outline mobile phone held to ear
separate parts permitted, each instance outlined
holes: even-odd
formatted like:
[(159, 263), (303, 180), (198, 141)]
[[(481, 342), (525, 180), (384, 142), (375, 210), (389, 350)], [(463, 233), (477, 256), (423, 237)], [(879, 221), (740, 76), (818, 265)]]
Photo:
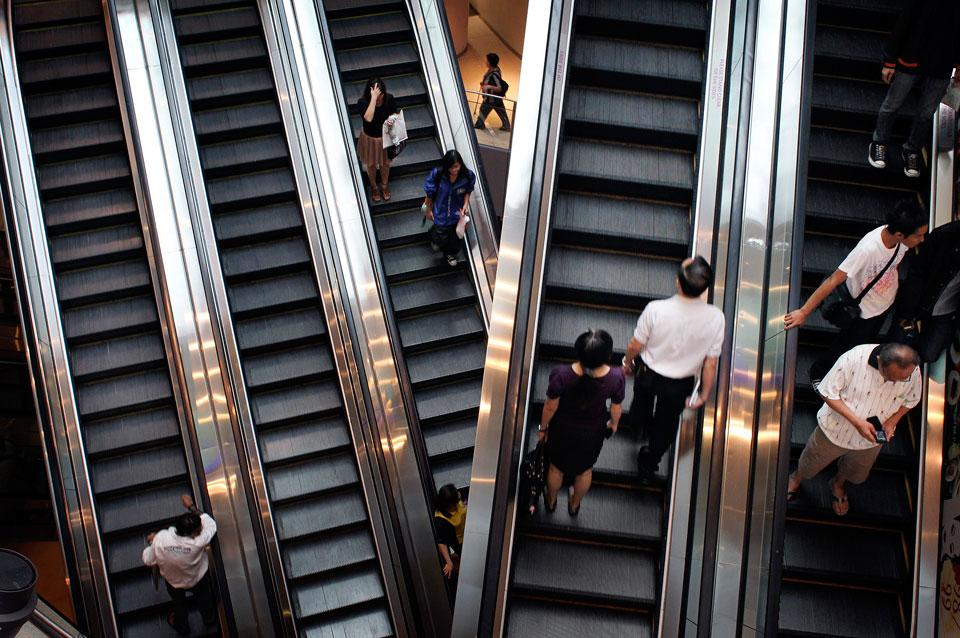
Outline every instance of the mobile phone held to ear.
[(874, 426), (876, 434), (876, 440), (880, 443), (886, 443), (887, 439), (886, 435), (882, 427), (882, 423), (880, 422), (879, 418), (875, 416), (871, 416), (866, 420)]

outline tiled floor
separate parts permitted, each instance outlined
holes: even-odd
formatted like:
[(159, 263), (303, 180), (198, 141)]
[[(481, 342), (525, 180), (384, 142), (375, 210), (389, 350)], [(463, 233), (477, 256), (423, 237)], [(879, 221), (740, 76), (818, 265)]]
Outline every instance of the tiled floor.
[[(512, 123), (514, 102), (519, 85), (521, 60), (489, 27), (479, 15), (471, 15), (468, 22), (468, 46), (465, 52), (458, 57), (463, 83), (467, 90), (478, 91), (486, 68), (485, 56), (489, 52), (496, 52), (500, 57), (500, 67), (504, 79), (510, 87), (504, 101)], [(478, 132), (478, 143), (505, 148), (509, 147), (510, 134), (499, 130), (500, 123), (496, 113), (491, 112), (487, 119), (488, 129)], [(473, 117), (476, 117), (478, 109), (476, 96), (470, 94), (468, 98)]]

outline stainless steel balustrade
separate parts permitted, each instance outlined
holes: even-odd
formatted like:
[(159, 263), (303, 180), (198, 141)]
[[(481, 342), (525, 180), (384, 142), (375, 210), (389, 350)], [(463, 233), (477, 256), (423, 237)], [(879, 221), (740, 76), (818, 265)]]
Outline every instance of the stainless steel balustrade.
[(151, 4), (146, 0), (118, 0), (108, 5), (123, 85), (126, 110), (134, 133), (131, 140), (146, 201), (147, 212), (168, 323), (177, 353), (172, 362), (178, 371), (191, 416), (212, 515), (217, 519), (221, 562), (236, 630), (242, 634), (273, 635), (270, 607), (258, 549), (258, 538), (250, 515), (243, 478), (243, 464), (238, 454), (243, 447), (235, 440), (229, 389), (225, 385), (200, 262), (182, 166), (187, 160), (181, 157), (171, 105), (177, 103), (176, 94), (167, 84), (163, 71)]

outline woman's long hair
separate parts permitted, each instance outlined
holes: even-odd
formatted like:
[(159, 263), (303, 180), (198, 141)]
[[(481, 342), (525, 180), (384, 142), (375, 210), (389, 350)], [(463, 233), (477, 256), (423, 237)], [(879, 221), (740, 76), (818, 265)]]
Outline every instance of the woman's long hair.
[(570, 401), (578, 409), (584, 409), (595, 396), (598, 382), (590, 373), (594, 369), (609, 363), (613, 350), (613, 341), (611, 336), (603, 329), (585, 331), (578, 337), (574, 345), (577, 360), (580, 364), (583, 372), (571, 389), (568, 395)]
[(458, 150), (453, 149), (446, 152), (441, 161), (440, 168), (438, 175), (438, 179), (444, 179), (449, 181), (450, 175), (449, 171), (452, 166), (457, 163), (462, 166), (458, 175), (458, 179), (467, 174), (469, 170)]
[(379, 76), (368, 80), (363, 91), (362, 100), (367, 104), (369, 104), (371, 100), (371, 90), (373, 86), (378, 84), (381, 90), (381, 94), (385, 95), (387, 92), (387, 88), (385, 82)]

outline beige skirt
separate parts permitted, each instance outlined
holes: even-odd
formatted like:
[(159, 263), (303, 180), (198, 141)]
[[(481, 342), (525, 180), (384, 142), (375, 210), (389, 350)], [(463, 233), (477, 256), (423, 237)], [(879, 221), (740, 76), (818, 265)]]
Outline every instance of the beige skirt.
[(358, 155), (363, 165), (367, 168), (378, 168), (390, 166), (390, 160), (387, 154), (387, 150), (382, 146), (382, 137), (371, 137), (361, 131), (358, 139), (357, 148)]

